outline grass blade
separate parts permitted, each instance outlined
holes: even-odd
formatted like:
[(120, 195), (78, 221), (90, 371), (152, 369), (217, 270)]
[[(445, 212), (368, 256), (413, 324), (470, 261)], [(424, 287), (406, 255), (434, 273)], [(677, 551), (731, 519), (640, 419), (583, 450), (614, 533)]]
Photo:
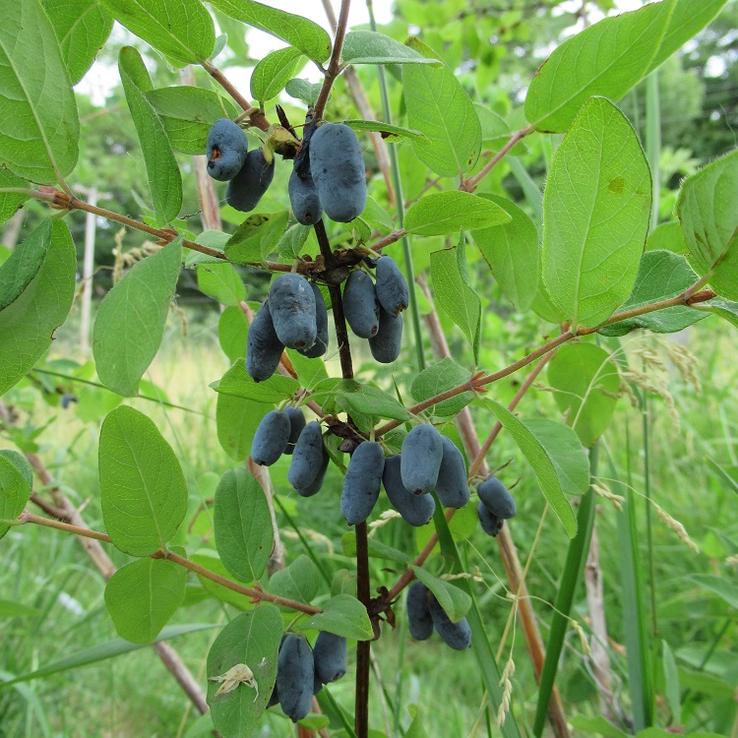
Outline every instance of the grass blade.
[[(549, 701), (554, 685), (568, 624), (568, 618), (574, 598), (588, 555), (594, 520), (596, 505), (593, 491), (589, 489), (582, 497), (577, 516), (577, 534), (569, 543), (565, 564), (554, 604), (554, 611), (548, 641), (546, 647), (546, 655), (541, 675), (533, 734), (540, 737), (544, 728)], [(590, 460), (591, 476), (595, 476), (597, 472), (597, 444), (590, 450)]]

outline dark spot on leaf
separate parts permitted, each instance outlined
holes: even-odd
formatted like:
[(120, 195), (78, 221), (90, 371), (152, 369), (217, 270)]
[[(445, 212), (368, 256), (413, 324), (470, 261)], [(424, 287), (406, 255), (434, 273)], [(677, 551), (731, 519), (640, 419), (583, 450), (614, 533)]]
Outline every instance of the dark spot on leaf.
[(608, 189), (612, 192), (618, 194), (622, 194), (625, 186), (625, 182), (624, 178), (619, 176), (620, 177), (616, 177), (609, 182)]

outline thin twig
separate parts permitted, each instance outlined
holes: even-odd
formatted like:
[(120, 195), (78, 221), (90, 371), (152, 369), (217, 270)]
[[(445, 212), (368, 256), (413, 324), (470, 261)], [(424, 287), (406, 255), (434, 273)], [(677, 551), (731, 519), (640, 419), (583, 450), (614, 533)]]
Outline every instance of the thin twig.
[(518, 142), (530, 134), (535, 130), (532, 125), (527, 127), (513, 132), (508, 140), (503, 146), (477, 174), (463, 181), (460, 187), (461, 191), (474, 192), (480, 183), (492, 170), (514, 147)]
[(347, 28), (350, 5), (350, 0), (342, 0), (334, 40), (330, 61), (325, 74), (323, 83), (315, 105), (314, 114), (314, 121), (317, 123), (322, 119), (325, 109), (332, 87), (340, 72), (340, 57)]
[[(157, 559), (167, 559), (199, 575), (233, 591), (248, 597), (256, 601), (267, 601), (297, 611), (312, 615), (322, 612), (319, 608), (266, 592), (260, 589), (248, 587), (242, 585), (207, 569), (199, 564), (171, 551), (160, 549), (149, 557)], [(74, 524), (42, 517), (25, 511), (18, 518), (20, 522), (24, 524), (29, 523), (55, 529), (79, 536), (107, 543), (113, 542), (108, 534)]]

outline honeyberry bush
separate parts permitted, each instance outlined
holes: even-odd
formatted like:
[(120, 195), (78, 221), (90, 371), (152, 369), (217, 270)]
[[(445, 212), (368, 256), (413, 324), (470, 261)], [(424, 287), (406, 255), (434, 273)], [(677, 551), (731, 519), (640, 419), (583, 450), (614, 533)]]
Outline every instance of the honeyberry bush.
[[(49, 527), (110, 545), (126, 555), (105, 584), (104, 604), (121, 639), (139, 645), (177, 634), (168, 623), (194, 594), (224, 603), (228, 617), (206, 655), (207, 715), (198, 727), (227, 737), (257, 734), (264, 725), (291, 734), (288, 721), (270, 721), (275, 712), (332, 735), (383, 735), (380, 713), (369, 704), (371, 643), (397, 629), (417, 641), (436, 633), (449, 647), (439, 668), (470, 647), (477, 669), (479, 714), (470, 714), (460, 730), (515, 736), (526, 734), (728, 734), (736, 717), (728, 695), (708, 717), (684, 691), (671, 648), (648, 626), (633, 481), (607, 486), (610, 447), (599, 440), (610, 426), (619, 396), (629, 393), (646, 413), (658, 360), (644, 348), (635, 367), (621, 339), (637, 330), (658, 347), (657, 334), (680, 332), (712, 315), (738, 324), (738, 153), (728, 150), (681, 183), (672, 221), (658, 225), (657, 113), (650, 109), (648, 154), (619, 102), (719, 14), (726, 0), (663, 0), (592, 25), (558, 46), (529, 82), (524, 102), (504, 118), (489, 105), (497, 64), (486, 64), (475, 89), (462, 85), (437, 34), (346, 29), (349, 1), (340, 3), (333, 36), (312, 21), (248, 0), (56, 3), (4, 2), (0, 206), (4, 218), (36, 201), (45, 215), (0, 268), (0, 380), (7, 434), (17, 448), (0, 455), (1, 536), (24, 524)], [(83, 368), (77, 377), (104, 386), (110, 409), (99, 426), (99, 497), (104, 531), (91, 530), (70, 510), (34, 451), (39, 430), (13, 427), (14, 405), (29, 386), (54, 393), (53, 374), (36, 374), (75, 298), (76, 253), (67, 222), (74, 211), (88, 211), (152, 238), (98, 306), (93, 335), (94, 374)], [(192, 393), (217, 392), (216, 436), (234, 463), (205, 500), (190, 495), (181, 446), (175, 451), (155, 422), (122, 398), (152, 397), (144, 376), (156, 356), (182, 270), (194, 272), (200, 292), (223, 305), (218, 337), (231, 368)], [(148, 195), (139, 220), (114, 208), (94, 208), (70, 189), (79, 153), (79, 112), (72, 85), (81, 79), (110, 33), (114, 19), (146, 44), (120, 48), (117, 67), (143, 159)], [(554, 687), (568, 629), (585, 642), (596, 680), (603, 672), (597, 623), (582, 624), (572, 608), (590, 547), (598, 501), (616, 509), (626, 617), (627, 689), (597, 684), (605, 717), (575, 716)], [(534, 483), (518, 486), (546, 502), (533, 540), (523, 542), (531, 561), (544, 529), (566, 549), (547, 631), (516, 550), (514, 514), (521, 501), (513, 484), (528, 468)], [(176, 154), (205, 154), (233, 229), (190, 232), (182, 189), (193, 173)], [(241, 24), (267, 31), (287, 45), (256, 62), (248, 91), (235, 89), (218, 66), (226, 43), (237, 53)], [(481, 347), (500, 317), (484, 313), (471, 271), (489, 269), (511, 321), (512, 358), (493, 367), (480, 364)], [(472, 537), (482, 527), (511, 620), (501, 633), (484, 624)], [(314, 503), (343, 517), (341, 566), (304, 531), (297, 512)], [(544, 418), (517, 408), (532, 384), (545, 377), (559, 411)], [(155, 87), (144, 59), (172, 68), (201, 67), (195, 83)], [(712, 597), (736, 605), (727, 565), (693, 579)], [(386, 685), (381, 686), (400, 735), (434, 734), (433, 717), (405, 720)], [(547, 152), (543, 197), (517, 158), (532, 144)], [(508, 654), (512, 632), (526, 643), (528, 681), (514, 680), (516, 663)], [(648, 504), (680, 543), (698, 549), (682, 525), (654, 500)], [(349, 108), (347, 90), (360, 100), (365, 86), (377, 102), (379, 122)], [(273, 274), (270, 284), (247, 301), (242, 276)], [(524, 197), (515, 202), (498, 172), (509, 161)], [(510, 469), (492, 449), (501, 434), (516, 448)], [(283, 568), (277, 521), (296, 531)], [(297, 76), (307, 63), (320, 67), (324, 81), (316, 85)], [(332, 692), (351, 678), (351, 700), (339, 703)], [(57, 374), (74, 363), (73, 354), (50, 365)], [(508, 376), (518, 380), (513, 391), (494, 391)], [(674, 363), (687, 372), (685, 355), (672, 347)], [(706, 686), (693, 676), (688, 689), (703, 695)], [(284, 93), (305, 105), (281, 108)], [(477, 437), (474, 419), (491, 425)], [(200, 184), (204, 210), (210, 185)]]

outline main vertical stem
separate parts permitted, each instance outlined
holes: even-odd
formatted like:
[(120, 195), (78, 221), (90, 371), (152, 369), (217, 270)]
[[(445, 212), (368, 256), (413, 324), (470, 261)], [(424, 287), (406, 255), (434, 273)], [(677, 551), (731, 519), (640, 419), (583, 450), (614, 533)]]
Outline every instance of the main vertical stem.
[[(370, 653), (371, 641), (358, 641), (356, 655), (355, 726), (356, 738), (368, 738), (368, 717), (370, 666)], [(340, 285), (329, 284), (328, 288), (331, 299), (335, 329), (339, 348), (339, 355), (343, 379), (353, 379), (353, 369), (347, 328), (343, 308)], [(367, 609), (370, 604), (370, 584), (367, 529), (366, 522), (355, 525), (357, 577), (357, 597)], [(322, 219), (314, 227), (321, 253), (327, 269), (331, 268), (334, 260), (332, 250)]]

